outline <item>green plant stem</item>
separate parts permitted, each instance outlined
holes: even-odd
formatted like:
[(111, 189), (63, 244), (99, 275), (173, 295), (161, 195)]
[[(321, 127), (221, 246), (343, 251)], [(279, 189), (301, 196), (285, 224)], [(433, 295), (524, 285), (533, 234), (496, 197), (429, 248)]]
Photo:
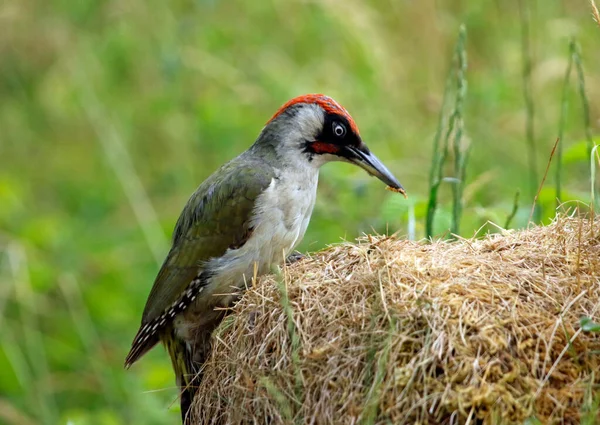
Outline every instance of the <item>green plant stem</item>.
[[(453, 198), (453, 209), (451, 233), (458, 236), (460, 229), (460, 220), (462, 212), (462, 194), (464, 186), (464, 182), (466, 161), (467, 154), (462, 148), (461, 140), (464, 130), (463, 107), (467, 89), (466, 73), (467, 65), (467, 58), (465, 45), (466, 37), (466, 29), (463, 24), (460, 29), (457, 51), (458, 58), (457, 71), (457, 93), (454, 110), (452, 116), (452, 121), (456, 121), (456, 131), (454, 137), (454, 172), (458, 182), (452, 186)], [(448, 140), (451, 135), (448, 133)]]
[(443, 167), (447, 154), (447, 146), (444, 150), (440, 150), (440, 146), (444, 125), (444, 118), (445, 110), (452, 84), (454, 70), (452, 66), (446, 80), (442, 103), (440, 110), (435, 136), (434, 135), (432, 158), (429, 180), (429, 198), (426, 215), (426, 237), (430, 239), (433, 235), (433, 224), (437, 207), (437, 199), (438, 191), (441, 181), (441, 176)]
[[(532, 80), (531, 76), (532, 64), (532, 57), (530, 41), (530, 21), (531, 17), (528, 5), (525, 0), (520, 0), (519, 5), (521, 21), (521, 36), (522, 42), (521, 47), (523, 62), (522, 76), (523, 84), (523, 93), (526, 111), (526, 135), (528, 150), (529, 184), (530, 196), (531, 200), (535, 198), (538, 185), (538, 179), (535, 136), (534, 120), (535, 112), (532, 91)], [(533, 219), (538, 223), (540, 216), (540, 212), (537, 206), (534, 210), (534, 215)]]
[[(454, 55), (456, 63), (456, 70), (453, 66), (447, 78), (443, 101), (435, 137), (433, 150), (432, 167), (430, 171), (430, 180), (429, 199), (426, 217), (426, 237), (431, 238), (433, 234), (433, 226), (437, 204), (439, 188), (442, 182), (443, 168), (448, 156), (450, 138), (454, 136), (454, 168), (455, 176), (460, 180), (460, 176), (465, 174), (463, 168), (466, 164), (461, 149), (461, 141), (463, 130), (462, 108), (466, 92), (467, 85), (465, 76), (467, 64), (466, 57), (466, 26), (461, 25)], [(458, 235), (462, 203), (462, 184), (460, 181), (453, 186), (453, 215), (452, 232)], [(457, 92), (454, 106), (443, 141), (441, 139), (443, 131), (445, 107), (455, 74), (456, 78)]]
[[(569, 46), (569, 58), (564, 78), (562, 91), (561, 108), (559, 123), (558, 137), (560, 140), (564, 140), (564, 131), (568, 109), (568, 90), (573, 61), (574, 40), (571, 40)], [(555, 179), (557, 207), (561, 204), (562, 194), (561, 184), (562, 162), (562, 143), (559, 143), (557, 150), (556, 169)]]
[[(574, 63), (577, 77), (579, 95), (581, 99), (584, 131), (587, 143), (588, 160), (592, 161), (592, 150), (594, 147), (594, 143), (592, 135), (590, 119), (590, 114), (589, 101), (586, 92), (585, 79), (581, 56), (581, 50), (579, 44), (574, 40), (571, 41), (571, 55), (573, 63)], [(599, 200), (598, 192), (594, 192), (594, 199)]]

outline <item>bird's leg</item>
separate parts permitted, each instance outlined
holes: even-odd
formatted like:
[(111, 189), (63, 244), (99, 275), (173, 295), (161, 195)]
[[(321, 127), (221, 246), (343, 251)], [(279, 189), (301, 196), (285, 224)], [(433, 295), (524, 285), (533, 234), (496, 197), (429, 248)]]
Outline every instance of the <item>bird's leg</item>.
[(295, 263), (305, 258), (306, 256), (303, 254), (297, 251), (293, 251), (286, 259), (286, 262), (285, 260), (286, 265), (290, 265)]

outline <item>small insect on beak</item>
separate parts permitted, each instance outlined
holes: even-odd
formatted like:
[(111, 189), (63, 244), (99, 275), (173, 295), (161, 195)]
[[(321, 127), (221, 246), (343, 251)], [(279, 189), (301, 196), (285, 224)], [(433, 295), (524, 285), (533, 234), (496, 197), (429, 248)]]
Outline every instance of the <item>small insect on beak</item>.
[(376, 177), (387, 185), (388, 185), (391, 190), (403, 194), (406, 198), (406, 191), (391, 172), (387, 168), (364, 144), (360, 147), (352, 146), (346, 146), (347, 158), (353, 163), (364, 169), (366, 171), (372, 176)]

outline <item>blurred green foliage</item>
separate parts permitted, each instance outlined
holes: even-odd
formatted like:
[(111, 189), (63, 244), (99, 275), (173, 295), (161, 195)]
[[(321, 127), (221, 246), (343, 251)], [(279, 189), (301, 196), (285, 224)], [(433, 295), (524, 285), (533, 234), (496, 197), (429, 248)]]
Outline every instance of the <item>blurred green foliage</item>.
[[(363, 232), (398, 232), (423, 237), (432, 141), (458, 27), (464, 22), (468, 32), (468, 92), (464, 108), (465, 130), (471, 149), (464, 195), (462, 235), (473, 236), (489, 220), (502, 225), (511, 211), (515, 192), (521, 190), (521, 204), (512, 225), (525, 226), (532, 203), (525, 195), (528, 183), (518, 1), (351, 0), (191, 1), (6, 0), (0, 4), (0, 249), (0, 424), (155, 424), (178, 423), (176, 392), (167, 354), (157, 348), (128, 372), (121, 369), (159, 263), (166, 252), (171, 229), (190, 192), (219, 165), (248, 147), (272, 113), (290, 97), (309, 92), (326, 92), (347, 107), (361, 127), (363, 138), (409, 190), (409, 200), (383, 190), (382, 184), (349, 165), (331, 164), (322, 169), (319, 200), (301, 250), (316, 250), (344, 238), (351, 239)], [(581, 44), (593, 133), (598, 134), (600, 110), (599, 31), (591, 19), (586, 0), (531, 0), (532, 83), (538, 163), (544, 167), (558, 131), (562, 85), (571, 35)], [(574, 83), (568, 93), (569, 107), (564, 129), (563, 200), (589, 200), (589, 165), (577, 91)], [(450, 187), (443, 183), (434, 233), (446, 233), (451, 221)], [(540, 196), (544, 221), (555, 215), (555, 195), (551, 175)]]

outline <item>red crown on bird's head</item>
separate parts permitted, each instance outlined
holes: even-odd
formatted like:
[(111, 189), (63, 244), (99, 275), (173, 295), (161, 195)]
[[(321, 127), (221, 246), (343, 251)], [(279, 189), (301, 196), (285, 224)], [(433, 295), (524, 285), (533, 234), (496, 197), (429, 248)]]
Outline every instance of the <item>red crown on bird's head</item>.
[(294, 98), (285, 103), (282, 107), (280, 107), (267, 123), (267, 124), (275, 119), (291, 106), (302, 103), (311, 104), (315, 104), (322, 108), (325, 112), (344, 116), (347, 120), (353, 132), (358, 135), (359, 131), (355, 122), (346, 109), (332, 98), (322, 94), (306, 94)]

